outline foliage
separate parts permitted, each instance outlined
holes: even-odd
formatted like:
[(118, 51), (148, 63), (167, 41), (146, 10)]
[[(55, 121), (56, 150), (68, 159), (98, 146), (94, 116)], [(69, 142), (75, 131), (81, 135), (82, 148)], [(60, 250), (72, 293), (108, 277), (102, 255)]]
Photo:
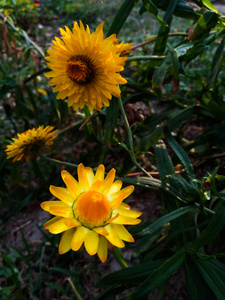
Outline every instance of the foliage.
[[(166, 293), (166, 287), (175, 272), (184, 272), (186, 299), (225, 299), (225, 275), (223, 234), (225, 223), (224, 157), (225, 137), (224, 70), (225, 18), (209, 0), (195, 0), (192, 5), (182, 0), (154, 0), (94, 1), (49, 1), (40, 1), (40, 6), (31, 6), (35, 1), (24, 1), (24, 9), (18, 10), (19, 1), (3, 1), (0, 7), (0, 35), (1, 39), (0, 70), (0, 140), (1, 150), (0, 173), (0, 202), (2, 207), (0, 215), (1, 254), (0, 287), (0, 299), (45, 299), (48, 291), (54, 298), (67, 297), (78, 299), (89, 298), (81, 279), (84, 274), (95, 274), (91, 284), (96, 284), (94, 299), (143, 299), (154, 294), (157, 299), (163, 299)], [(104, 276), (100, 268), (100, 262), (92, 258), (82, 257), (83, 253), (71, 251), (62, 257), (57, 254), (59, 238), (46, 233), (41, 227), (49, 216), (40, 216), (40, 203), (50, 199), (48, 189), (50, 184), (61, 184), (57, 175), (64, 167), (76, 176), (76, 165), (81, 162), (95, 169), (102, 162), (108, 171), (115, 166), (117, 174), (124, 184), (136, 185), (138, 191), (156, 191), (162, 210), (159, 216), (153, 219), (143, 216), (143, 222), (129, 229), (136, 242), (135, 247), (127, 243), (128, 249), (132, 251), (132, 257), (127, 266), (117, 249), (112, 252), (123, 268)], [(128, 83), (121, 88), (121, 100), (113, 97), (109, 106), (97, 111), (82, 110), (74, 111), (67, 106), (67, 101), (57, 100), (43, 73), (49, 70), (44, 58), (54, 36), (58, 36), (57, 29), (65, 25), (71, 28), (74, 19), (89, 23), (91, 30), (103, 21), (105, 36), (116, 33), (119, 41), (133, 42), (133, 50), (127, 60), (123, 74)], [(5, 148), (17, 134), (42, 125), (56, 127), (59, 131), (53, 147), (31, 162), (12, 162), (6, 159)], [(35, 246), (21, 224), (14, 228), (11, 221), (31, 212), (35, 212), (32, 221), (38, 234), (38, 242)], [(6, 240), (12, 233), (20, 232), (20, 246)], [(151, 199), (141, 199), (145, 212), (149, 209)]]

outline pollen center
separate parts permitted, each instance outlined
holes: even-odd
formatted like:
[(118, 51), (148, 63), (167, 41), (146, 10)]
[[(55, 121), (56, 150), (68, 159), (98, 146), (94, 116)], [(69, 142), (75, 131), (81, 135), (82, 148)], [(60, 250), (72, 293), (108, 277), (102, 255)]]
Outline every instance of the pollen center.
[(82, 85), (90, 83), (94, 78), (96, 73), (94, 64), (92, 60), (86, 55), (78, 55), (70, 57), (70, 58), (67, 62), (66, 68), (66, 72), (70, 79), (77, 83)]
[(101, 193), (94, 191), (89, 191), (80, 195), (76, 202), (75, 201), (74, 209), (74, 213), (76, 218), (85, 226), (90, 228), (103, 226), (107, 220), (111, 217), (111, 207), (110, 203), (106, 197)]

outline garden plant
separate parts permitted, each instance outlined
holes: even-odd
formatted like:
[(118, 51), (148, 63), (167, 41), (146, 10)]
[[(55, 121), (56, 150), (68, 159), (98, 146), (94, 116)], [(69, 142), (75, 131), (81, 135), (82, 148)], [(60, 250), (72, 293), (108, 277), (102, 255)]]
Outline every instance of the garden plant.
[(225, 15), (209, 0), (127, 0), (123, 1), (95, 0), (86, 1), (56, 0), (0, 0), (0, 143), (1, 147), (0, 174), (0, 300), (47, 299), (185, 299), (202, 300), (225, 299), (225, 122)]

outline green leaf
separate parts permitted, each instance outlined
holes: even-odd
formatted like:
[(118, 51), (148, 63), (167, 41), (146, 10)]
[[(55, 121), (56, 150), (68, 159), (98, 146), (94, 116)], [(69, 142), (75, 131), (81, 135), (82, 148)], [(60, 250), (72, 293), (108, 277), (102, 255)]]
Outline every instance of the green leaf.
[(126, 268), (109, 274), (99, 281), (96, 285), (98, 287), (105, 287), (110, 285), (119, 284), (135, 284), (139, 282), (140, 283), (147, 277), (151, 274), (155, 272), (166, 260), (167, 259), (158, 259), (158, 260), (142, 263), (139, 264), (135, 266)]
[(197, 23), (196, 27), (192, 36), (191, 35), (191, 40), (194, 41), (201, 39), (207, 35), (211, 30), (211, 29), (215, 27), (218, 21), (219, 16), (217, 13), (210, 11), (206, 10), (202, 16), (199, 19)]
[(218, 274), (214, 269), (213, 267), (209, 265), (207, 261), (198, 259), (199, 260), (195, 259), (194, 261), (197, 268), (201, 274), (205, 281), (207, 283), (211, 290), (213, 292), (217, 299), (225, 299), (225, 284), (221, 277)]
[(188, 156), (182, 147), (179, 145), (171, 134), (168, 128), (166, 126), (164, 129), (165, 136), (168, 143), (183, 164), (187, 173), (190, 177), (194, 179), (195, 177), (194, 170), (192, 165), (188, 157)]
[(171, 257), (167, 259), (164, 263), (160, 265), (158, 269), (152, 274), (140, 285), (139, 285), (131, 295), (125, 298), (126, 300), (135, 299), (142, 299), (150, 293), (154, 291), (166, 282), (167, 279), (180, 267), (183, 262), (185, 258), (185, 251), (186, 250), (182, 249), (175, 254)]
[(211, 291), (205, 282), (199, 271), (196, 267), (192, 260), (188, 257), (185, 261), (184, 265), (184, 269), (186, 285), (187, 291), (188, 299), (193, 300), (206, 299), (215, 300)]
[(206, 227), (201, 233), (197, 240), (195, 240), (191, 246), (192, 249), (196, 250), (200, 248), (214, 240), (223, 228), (224, 228), (225, 224), (225, 203), (223, 202), (217, 210), (215, 214), (214, 214)]
[(219, 72), (220, 67), (222, 58), (223, 56), (224, 49), (225, 43), (225, 38), (223, 38), (223, 39), (219, 45), (217, 49), (213, 58), (213, 61), (211, 67), (211, 71), (207, 81), (209, 85), (215, 84), (215, 81)]
[(143, 2), (143, 4), (146, 10), (155, 16), (156, 16), (156, 17), (161, 24), (165, 26), (169, 26), (168, 25), (165, 21), (160, 18), (158, 14), (158, 10), (157, 8), (151, 0), (142, 0)]
[(127, 18), (138, 1), (139, 0), (125, 0), (122, 5), (119, 9), (113, 20), (112, 24), (107, 33), (107, 36), (109, 36), (115, 33), (116, 34), (118, 35), (119, 32), (123, 26)]
[(156, 232), (159, 229), (169, 222), (176, 219), (181, 216), (191, 212), (197, 211), (197, 209), (193, 206), (183, 206), (185, 207), (181, 207), (159, 218), (150, 225), (142, 230), (139, 234), (139, 236), (144, 236), (148, 234), (152, 234)]
[(164, 180), (167, 175), (175, 174), (175, 171), (171, 160), (169, 156), (168, 152), (164, 143), (162, 140), (159, 140), (155, 146), (155, 153), (157, 162), (157, 166), (159, 171), (160, 179), (163, 180)]
[(167, 25), (161, 25), (160, 29), (158, 33), (156, 42), (154, 47), (153, 54), (154, 55), (163, 55), (165, 51), (167, 43), (168, 36), (170, 29), (170, 24), (172, 20), (172, 16), (178, 1), (179, 0), (170, 0), (168, 4), (167, 3), (167, 8), (163, 19), (166, 24), (167, 22)]

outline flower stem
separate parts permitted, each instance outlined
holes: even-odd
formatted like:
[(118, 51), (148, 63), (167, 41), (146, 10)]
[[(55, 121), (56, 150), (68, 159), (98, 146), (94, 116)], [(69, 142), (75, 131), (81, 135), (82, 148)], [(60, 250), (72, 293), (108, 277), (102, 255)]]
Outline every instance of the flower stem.
[(128, 266), (125, 261), (121, 252), (117, 247), (114, 247), (114, 248), (113, 252), (112, 252), (117, 261), (120, 265), (122, 268), (127, 268)]
[(77, 290), (73, 283), (71, 279), (71, 277), (67, 278), (67, 279), (75, 295), (78, 300), (83, 300), (83, 299)]
[(162, 60), (167, 56), (162, 56), (150, 55), (140, 56), (142, 55), (138, 56), (132, 56), (128, 57), (126, 62), (132, 61), (147, 60)]
[(79, 166), (77, 165), (72, 163), (66, 162), (65, 162), (58, 160), (48, 157), (44, 156), (41, 156), (41, 158), (45, 159), (54, 163), (68, 166), (76, 168)]
[(82, 122), (83, 124), (83, 120), (80, 120), (72, 124), (57, 132), (57, 135), (62, 135), (60, 134), (64, 133), (69, 130), (72, 129), (72, 128), (77, 126), (81, 124)]
[(125, 126), (127, 130), (128, 134), (128, 138), (130, 150), (129, 152), (132, 160), (135, 166), (139, 169), (147, 176), (151, 178), (153, 177), (146, 171), (146, 170), (142, 168), (136, 160), (135, 155), (133, 143), (132, 133), (126, 116), (121, 98), (119, 96), (118, 101), (120, 108), (125, 124)]

